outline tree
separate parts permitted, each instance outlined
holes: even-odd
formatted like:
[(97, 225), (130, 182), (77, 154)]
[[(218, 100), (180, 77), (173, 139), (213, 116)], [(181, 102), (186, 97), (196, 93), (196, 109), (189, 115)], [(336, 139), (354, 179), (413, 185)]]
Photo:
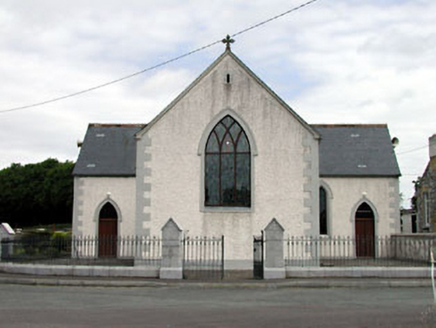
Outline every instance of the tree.
[(72, 216), (73, 192), (73, 181), (72, 172), (74, 165), (72, 162), (67, 161), (63, 163), (55, 159), (48, 159), (40, 163), (23, 165), (19, 164), (12, 164), (11, 166), (0, 171), (0, 221), (9, 223), (14, 227), (58, 223), (70, 223)]
[(414, 185), (415, 194), (414, 195), (411, 199), (411, 208), (416, 212), (418, 211), (417, 202), (417, 197), (418, 191), (422, 181), (422, 177), (417, 177), (417, 180), (412, 181), (412, 182)]

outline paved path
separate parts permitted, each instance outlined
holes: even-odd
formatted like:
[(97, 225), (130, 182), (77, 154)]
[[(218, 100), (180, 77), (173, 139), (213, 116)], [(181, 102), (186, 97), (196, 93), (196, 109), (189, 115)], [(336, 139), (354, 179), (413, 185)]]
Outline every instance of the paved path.
[(0, 293), (2, 300), (0, 306), (0, 324), (1, 328), (24, 327), (161, 327), (167, 328), (180, 327), (422, 327), (435, 327), (431, 288), (326, 288), (322, 289), (302, 288), (181, 288), (173, 287), (151, 288), (131, 288), (42, 286), (0, 285)]

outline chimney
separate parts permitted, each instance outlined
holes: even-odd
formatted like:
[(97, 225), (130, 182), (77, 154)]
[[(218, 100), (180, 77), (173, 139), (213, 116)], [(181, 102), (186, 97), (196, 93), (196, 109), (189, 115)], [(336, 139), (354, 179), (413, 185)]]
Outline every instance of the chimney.
[(436, 157), (436, 134), (433, 134), (429, 139), (429, 152), (430, 158)]

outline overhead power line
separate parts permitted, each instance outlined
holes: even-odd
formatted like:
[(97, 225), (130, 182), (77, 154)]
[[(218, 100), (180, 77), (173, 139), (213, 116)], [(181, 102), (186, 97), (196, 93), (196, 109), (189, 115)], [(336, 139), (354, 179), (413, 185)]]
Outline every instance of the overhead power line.
[[(69, 94), (55, 98), (49, 99), (44, 101), (23, 106), (0, 110), (0, 114), (32, 108), (37, 107), (70, 98), (115, 84), (139, 75), (166, 65), (211, 47), (222, 42), (222, 40), (218, 40), (186, 53), (160, 63), (125, 76), (102, 84)], [(275, 16), (235, 33), (230, 36), (235, 37), (262, 26), (284, 16), (303, 8), (319, 0), (311, 0)]]
[(428, 148), (427, 144), (426, 146), (423, 146), (416, 148), (401, 152), (397, 154), (396, 155), (398, 156), (409, 153), (418, 151), (423, 149)]

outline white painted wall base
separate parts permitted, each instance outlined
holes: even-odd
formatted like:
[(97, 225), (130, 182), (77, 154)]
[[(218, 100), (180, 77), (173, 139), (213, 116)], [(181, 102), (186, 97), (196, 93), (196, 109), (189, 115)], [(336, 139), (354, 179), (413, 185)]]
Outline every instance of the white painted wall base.
[[(162, 270), (152, 266), (148, 267), (114, 267), (92, 266), (43, 265), (18, 264), (8, 263), (0, 263), (0, 272), (16, 274), (43, 275), (57, 276), (108, 277), (131, 277), (158, 278), (160, 272), (162, 280)], [(430, 278), (431, 274), (429, 268), (425, 267), (361, 267), (339, 268), (306, 268), (286, 267), (286, 278), (384, 278), (388, 279), (399, 278)], [(166, 269), (165, 274), (176, 271), (180, 278), (182, 275), (182, 268), (178, 269)], [(182, 279), (169, 277), (165, 279)], [(266, 267), (265, 274), (269, 271)], [(274, 279), (268, 278), (265, 275), (265, 279)]]
[(429, 267), (345, 267), (341, 268), (299, 267), (286, 267), (286, 277), (289, 278), (387, 278), (385, 279), (394, 278), (430, 278), (431, 275)]
[(16, 274), (42, 275), (55, 276), (65, 276), (88, 277), (127, 277), (158, 278), (159, 268), (155, 266), (129, 267), (94, 266), (83, 266), (61, 265), (26, 264), (4, 263), (0, 263), (0, 272)]

